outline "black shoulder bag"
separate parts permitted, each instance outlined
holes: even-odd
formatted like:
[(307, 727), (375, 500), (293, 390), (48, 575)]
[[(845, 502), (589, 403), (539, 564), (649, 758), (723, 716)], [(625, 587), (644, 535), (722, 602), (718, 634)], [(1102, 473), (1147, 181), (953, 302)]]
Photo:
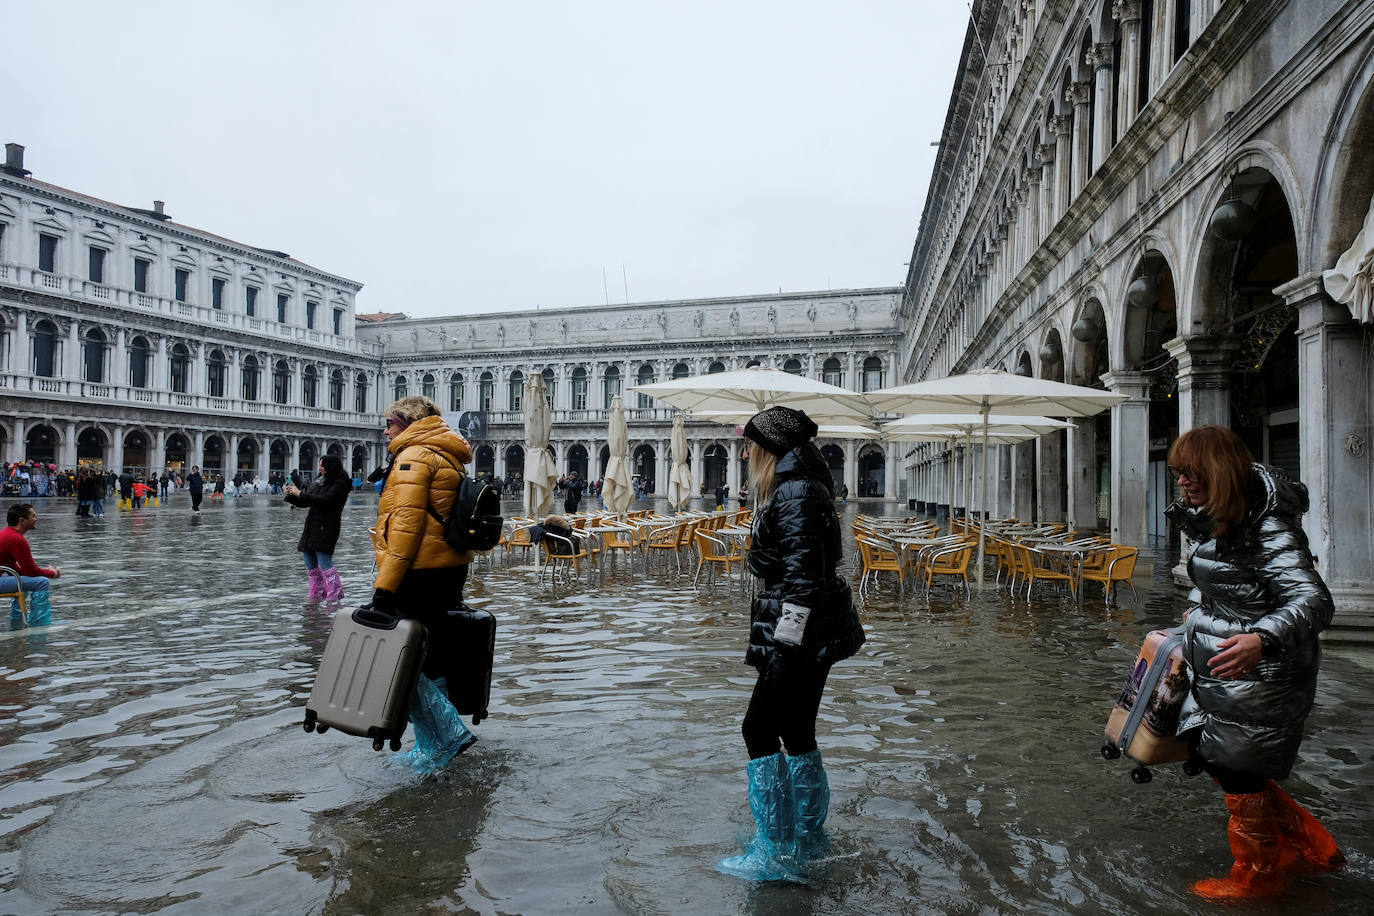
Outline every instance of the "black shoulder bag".
[(451, 514), (446, 521), (429, 505), (426, 510), (443, 527), (445, 543), (459, 551), (483, 551), (492, 549), (499, 542), (502, 532), (503, 518), (500, 513), (500, 494), (494, 487), (474, 480), (459, 469), (443, 453), (430, 449), (462, 475)]

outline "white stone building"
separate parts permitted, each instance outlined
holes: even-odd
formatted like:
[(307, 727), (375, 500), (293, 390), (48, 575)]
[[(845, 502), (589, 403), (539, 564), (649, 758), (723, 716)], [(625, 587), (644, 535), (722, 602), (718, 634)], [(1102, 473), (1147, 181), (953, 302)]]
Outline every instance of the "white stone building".
[[(672, 409), (627, 389), (632, 385), (762, 364), (861, 391), (891, 384), (896, 347), (895, 316), (901, 290), (894, 287), (617, 305), (488, 315), (409, 319), (402, 315), (360, 316), (359, 338), (380, 343), (388, 395), (424, 394), (436, 400), (455, 423), (466, 413), (484, 412), (486, 434), (473, 436), (476, 469), (504, 477), (520, 473), (524, 463), (523, 398), (525, 378), (536, 371), (544, 376), (554, 413), (552, 444), (559, 473), (575, 470), (586, 479), (601, 477), (607, 460), (608, 408), (612, 396), (623, 395), (627, 408), (633, 472), (665, 489), (669, 476)], [(893, 499), (905, 496), (905, 482), (896, 479), (897, 447), (851, 440), (828, 440), (820, 443), (836, 476), (850, 491)], [(740, 440), (732, 427), (690, 419), (688, 434), (696, 493), (725, 481), (735, 495), (742, 477)]]
[[(1374, 240), (1361, 233), (1374, 189), (1374, 4), (1301, 0), (976, 0), (901, 306), (902, 382), (934, 378), (984, 365), (1113, 390), (1130, 398), (1108, 414), (1032, 444), (995, 450), (995, 511), (1095, 527), (1105, 523), (1119, 541), (1158, 546), (1170, 535), (1160, 513), (1172, 494), (1163, 459), (1177, 433), (1208, 422), (1235, 427), (1260, 458), (1300, 475), (1312, 492), (1306, 527), (1345, 624), (1371, 623), (1374, 485), (1370, 464), (1371, 338), (1368, 308), (1336, 301), (1322, 277), (1358, 239), (1366, 250)], [(919, 449), (906, 465), (919, 493), (941, 472), (934, 457)]]
[(347, 467), (370, 468), (378, 459), (378, 348), (354, 337), (355, 298), (361, 284), (296, 261), (285, 254), (235, 242), (172, 221), (159, 201), (149, 210), (118, 205), (33, 179), (24, 167), (22, 146), (8, 143), (0, 188), (0, 461), (49, 461), (66, 470), (81, 464), (143, 472), (196, 465), (231, 476), (237, 470), (266, 479), (270, 470), (314, 469), (321, 454), (338, 454)]

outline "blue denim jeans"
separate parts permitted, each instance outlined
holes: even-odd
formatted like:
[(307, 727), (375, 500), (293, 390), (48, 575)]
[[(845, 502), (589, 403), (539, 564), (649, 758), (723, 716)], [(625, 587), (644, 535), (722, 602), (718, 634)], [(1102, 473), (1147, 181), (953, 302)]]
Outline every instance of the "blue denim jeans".
[[(19, 582), (25, 592), (50, 590), (50, 579), (40, 576), (19, 576)], [(11, 592), (15, 590), (16, 581), (14, 576), (0, 576), (0, 592)]]
[(317, 567), (323, 569), (329, 569), (333, 567), (332, 554), (318, 551), (302, 551), (303, 560), (308, 571)]

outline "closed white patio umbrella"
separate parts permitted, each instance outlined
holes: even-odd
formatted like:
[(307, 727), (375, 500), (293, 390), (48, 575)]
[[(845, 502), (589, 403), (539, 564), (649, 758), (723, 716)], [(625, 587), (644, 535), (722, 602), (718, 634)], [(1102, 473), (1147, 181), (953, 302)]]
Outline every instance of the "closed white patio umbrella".
[(537, 518), (544, 516), (552, 509), (557, 472), (552, 456), (548, 452), (552, 418), (547, 404), (545, 383), (542, 375), (536, 372), (529, 375), (524, 387), (525, 441), (523, 510), (528, 517)]
[(631, 475), (626, 411), (622, 398), (616, 395), (611, 401), (608, 437), (609, 458), (602, 485), (602, 498), (607, 507), (623, 517), (634, 498)]
[[(995, 369), (981, 369), (965, 374), (869, 392), (865, 395), (880, 413), (977, 413), (980, 417), (983, 446), (982, 507), (987, 505), (987, 447), (990, 441), (989, 417), (995, 411), (999, 414), (1042, 416), (1092, 416), (1124, 400), (1126, 396), (1096, 389), (1018, 375)], [(979, 525), (979, 558), (977, 577), (980, 584), (983, 580), (984, 545), (983, 528)]]
[(667, 491), (667, 497), (671, 508), (676, 511), (685, 506), (691, 496), (692, 484), (690, 468), (687, 462), (688, 448), (683, 415), (679, 414), (674, 417), (671, 437), (672, 465)]

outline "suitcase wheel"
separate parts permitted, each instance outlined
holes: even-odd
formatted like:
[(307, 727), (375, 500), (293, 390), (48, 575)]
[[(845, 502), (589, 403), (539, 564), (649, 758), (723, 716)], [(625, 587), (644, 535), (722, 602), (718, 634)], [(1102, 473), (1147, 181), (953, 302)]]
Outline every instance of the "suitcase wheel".
[(374, 751), (378, 751), (382, 750), (384, 743), (384, 739), (380, 737), (373, 738), (372, 745)]
[(1185, 761), (1182, 768), (1185, 774), (1189, 776), (1196, 776), (1202, 773), (1202, 765), (1196, 760), (1192, 758)]
[(472, 722), (474, 726), (478, 725), (486, 716), (485, 712), (480, 712), (474, 714), (472, 718)]
[(1111, 760), (1118, 759), (1121, 754), (1120, 750), (1114, 745), (1108, 744), (1103, 744), (1100, 749), (1101, 756), (1107, 760)]
[(397, 753), (401, 748), (401, 739), (398, 737), (392, 737), (389, 742), (390, 750)]
[(329, 726), (323, 723), (319, 723), (316, 727), (316, 731), (320, 734), (324, 734), (329, 728)]
[(314, 711), (307, 709), (305, 715), (303, 726), (304, 730), (308, 733), (316, 731), (317, 716)]
[(1131, 779), (1138, 784), (1144, 784), (1152, 781), (1152, 773), (1147, 767), (1136, 767), (1131, 772)]

